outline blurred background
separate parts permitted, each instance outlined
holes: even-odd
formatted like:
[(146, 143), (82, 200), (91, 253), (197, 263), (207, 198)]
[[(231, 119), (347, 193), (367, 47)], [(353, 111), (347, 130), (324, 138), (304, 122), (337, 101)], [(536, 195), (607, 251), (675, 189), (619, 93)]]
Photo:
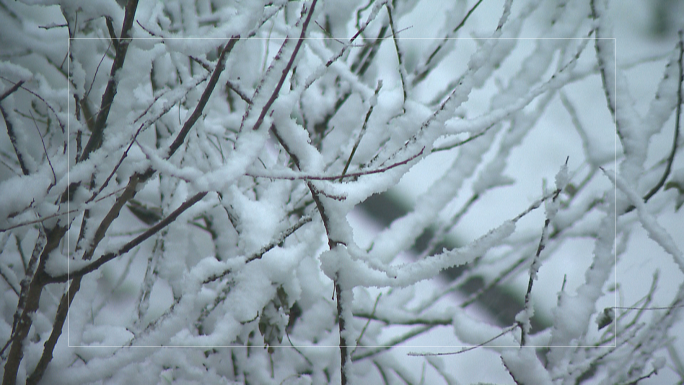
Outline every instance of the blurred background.
[[(552, 185), (554, 176), (567, 157), (570, 170), (580, 170), (583, 157), (581, 143), (566, 111), (556, 96), (538, 125), (513, 155), (505, 171), (516, 183), (489, 192), (471, 207), (434, 252), (463, 245), (489, 231), (493, 226), (515, 216), (541, 196), (543, 178)], [(610, 2), (610, 11), (613, 16), (617, 64), (626, 76), (637, 111), (643, 115), (654, 96), (668, 57), (678, 42), (677, 31), (684, 27), (684, 0), (627, 0)], [(629, 306), (642, 298), (649, 291), (655, 272), (659, 274), (656, 306), (666, 306), (684, 279), (669, 255), (650, 239), (641, 226), (636, 226), (625, 254), (619, 259), (615, 281), (615, 303), (601, 302), (598, 307)], [(377, 233), (413, 207), (416, 201), (444, 172), (456, 156), (456, 149), (432, 154), (411, 169), (395, 187), (383, 194), (372, 196), (348, 216), (360, 247), (368, 247)], [(535, 304), (533, 333), (550, 325), (551, 313), (564, 280), (566, 291), (572, 291), (584, 282), (584, 273), (591, 262), (594, 241), (586, 239), (564, 243), (554, 258), (542, 265), (532, 293)], [(606, 103), (600, 78), (597, 74), (569, 87), (568, 94), (590, 131), (591, 140), (601, 152), (613, 157), (620, 147)], [(501, 326), (513, 325), (515, 316), (522, 308), (528, 276), (524, 275), (491, 289), (475, 304), (467, 309), (469, 314), (485, 322)], [(496, 353), (479, 349), (463, 354), (442, 357), (448, 371), (465, 384), (482, 381), (505, 384), (514, 384)], [(412, 47), (418, 48), (438, 33), (435, 29), (447, 15), (442, 1), (421, 1), (414, 11), (399, 21), (401, 44), (407, 51), (408, 63)], [(439, 327), (396, 348), (406, 352), (453, 351), (461, 348), (450, 327)], [(505, 1), (494, 0), (483, 2), (472, 15), (460, 36), (486, 37), (496, 26)], [(498, 71), (514, 73), (539, 36), (539, 25), (525, 23), (522, 36), (531, 40), (519, 40), (516, 52)], [(463, 71), (478, 40), (463, 39), (456, 42), (459, 46), (438, 69), (448, 78), (449, 71)], [(660, 160), (671, 149), (674, 126), (674, 113), (664, 130), (652, 141), (647, 167)], [(680, 249), (684, 249), (684, 215), (671, 208), (659, 217), (659, 223), (668, 230)], [(442, 272), (440, 278), (419, 285), (417, 299), (447, 286), (461, 271), (456, 268)], [(445, 307), (454, 306), (482, 287), (483, 280), (471, 279), (458, 291), (439, 303)], [(396, 56), (390, 44), (384, 44), (381, 62), (387, 64), (386, 72), (380, 71), (385, 82), (397, 81)], [(491, 85), (475, 92), (468, 102), (467, 108), (484, 109), (497, 88), (493, 80)], [(401, 256), (406, 262), (425, 252), (435, 229), (428, 229), (417, 241), (410, 254)], [(543, 210), (538, 210), (521, 221), (518, 228), (540, 232), (544, 217)], [(673, 370), (664, 369), (654, 378), (642, 380), (643, 384), (675, 383), (680, 378)], [(672, 346), (684, 357), (684, 321), (673, 330), (677, 337)], [(464, 194), (443, 210), (444, 217), (455, 214), (466, 202), (470, 195)], [(438, 75), (425, 82), (429, 85), (417, 91), (427, 97), (442, 85)], [(417, 370), (424, 361), (421, 357), (404, 356), (407, 367)], [(444, 379), (427, 369), (425, 383), (438, 383)], [(582, 54), (586, 59), (595, 60), (594, 46), (590, 44)], [(683, 159), (675, 159), (673, 171), (684, 166)], [(398, 327), (395, 334), (388, 334), (387, 340), (406, 331)], [(468, 1), (467, 10), (476, 2)]]

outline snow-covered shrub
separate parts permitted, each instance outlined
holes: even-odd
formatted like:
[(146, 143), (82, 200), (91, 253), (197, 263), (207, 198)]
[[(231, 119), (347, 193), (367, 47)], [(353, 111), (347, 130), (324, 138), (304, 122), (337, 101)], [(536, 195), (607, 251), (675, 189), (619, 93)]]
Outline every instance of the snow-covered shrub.
[[(0, 144), (0, 269), (3, 384), (159, 383), (272, 384), (425, 382), (426, 371), (446, 382), (491, 380), (490, 369), (509, 372), (501, 381), (520, 384), (633, 383), (665, 373), (682, 380), (684, 372), (673, 333), (684, 301), (684, 283), (663, 294), (649, 272), (623, 281), (617, 271), (635, 251), (644, 259), (669, 257), (668, 283), (683, 281), (682, 220), (675, 216), (684, 195), (684, 170), (681, 163), (682, 37), (670, 39), (651, 56), (637, 55), (622, 64), (613, 27), (616, 14), (605, 0), (420, 2), (415, 0), (292, 1), (184, 0), (0, 0), (0, 107), (4, 127)], [(358, 206), (372, 196), (409, 184), (414, 180), (415, 205), (374, 235), (350, 224)], [(485, 302), (490, 289), (504, 287), (520, 298), (519, 313), (505, 326), (481, 321), (469, 309)], [(658, 68), (654, 96), (631, 90), (633, 68)], [(484, 350), (494, 358), (463, 374), (449, 369), (455, 360)], [(439, 329), (452, 337), (428, 348), (399, 348)], [(447, 284), (420, 285), (457, 266), (458, 276)], [(431, 234), (425, 250), (410, 258), (412, 247), (422, 234)], [(465, 234), (461, 247), (438, 246), (455, 233)], [(481, 283), (473, 292), (464, 288), (475, 279)], [(622, 295), (633, 288), (644, 299)]]

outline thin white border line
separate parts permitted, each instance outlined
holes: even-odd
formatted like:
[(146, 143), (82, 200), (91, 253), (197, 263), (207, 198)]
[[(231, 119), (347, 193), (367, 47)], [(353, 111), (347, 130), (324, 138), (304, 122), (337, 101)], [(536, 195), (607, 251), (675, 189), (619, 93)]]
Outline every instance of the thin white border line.
[[(496, 38), (479, 37), (469, 38), (438, 38), (416, 37), (397, 37), (396, 40), (585, 40), (589, 39), (594, 40), (614, 40), (617, 38), (605, 38), (579, 37), (557, 38), (551, 37), (529, 38), (522, 37), (520, 38), (506, 38), (508, 37)], [(241, 40), (331, 40), (346, 42), (350, 37), (337, 38), (329, 37), (306, 37), (302, 38), (296, 37), (241, 37)], [(118, 40), (230, 40), (230, 37), (141, 37), (131, 37), (123, 39), (116, 38)], [(70, 37), (69, 40), (109, 40), (104, 37)], [(383, 37), (378, 39), (366, 38), (358, 36), (355, 40), (374, 40), (372, 41), (392, 39), (392, 36)]]
[[(67, 195), (69, 190), (71, 184), (70, 179), (70, 171), (71, 167), (69, 165), (71, 156), (70, 149), (70, 119), (71, 113), (70, 108), (71, 90), (70, 85), (71, 81), (70, 76), (70, 60), (67, 56), (67, 86), (68, 90), (67, 95), (67, 151)], [(70, 203), (71, 197), (67, 196), (67, 220), (66, 224), (67, 228), (67, 253), (71, 252), (70, 251), (70, 233), (71, 229), (69, 213), (70, 213)], [(70, 258), (67, 254), (67, 281), (69, 283), (66, 287), (68, 304), (72, 304), (73, 300), (69, 296), (69, 286), (73, 283), (70, 278)], [(70, 323), (71, 305), (69, 305), (67, 309), (67, 343), (68, 347), (72, 347), (70, 344)], [(70, 51), (71, 37), (67, 42), (67, 55)], [(77, 293), (74, 293), (74, 298), (75, 296)]]
[[(263, 348), (259, 345), (184, 345), (134, 345), (130, 346), (110, 345), (89, 345), (85, 346), (70, 346), (68, 347), (89, 348), (115, 348), (119, 349), (124, 348), (214, 348), (248, 348), (246, 349)], [(521, 348), (517, 345), (455, 345), (451, 346), (435, 345), (398, 345), (394, 346), (380, 345), (370, 345), (348, 346), (342, 345), (342, 347), (351, 348), (390, 348), (388, 349), (403, 348), (407, 349), (416, 348), (460, 348), (469, 349), (478, 347), (485, 348)], [(341, 345), (279, 345), (277, 346), (268, 346), (276, 349), (283, 348), (339, 348)], [(524, 348), (581, 348), (585, 346), (569, 345), (557, 345), (552, 346), (542, 345), (525, 345)], [(614, 346), (605, 345), (593, 346), (587, 346), (592, 348), (601, 347), (611, 348)], [(457, 354), (466, 353), (467, 351), (462, 352), (452, 352)], [(422, 353), (417, 355), (424, 355)]]
[[(614, 173), (617, 178), (617, 53), (616, 38), (571, 37), (567, 38), (545, 38), (540, 38), (397, 38), (397, 40), (584, 40), (588, 39), (613, 40), (614, 44), (614, 83), (615, 105), (614, 141), (614, 158), (615, 168)], [(97, 346), (89, 345), (70, 345), (70, 308), (67, 314), (67, 346), (82, 348), (214, 348), (228, 348), (243, 347), (243, 345), (214, 346), (194, 345), (155, 345), (117, 346), (101, 345)], [(525, 348), (617, 348), (617, 323), (615, 318), (613, 322), (614, 331), (613, 346), (600, 345), (547, 346), (526, 345)], [(70, 121), (70, 59), (67, 58), (68, 79), (67, 84), (68, 88), (67, 99), (67, 149), (68, 159), (70, 159), (70, 147), (69, 143)], [(127, 40), (228, 40), (231, 38), (193, 37), (184, 38), (174, 37), (147, 37), (143, 38), (128, 38)], [(381, 345), (376, 346), (362, 346), (366, 348), (386, 348), (390, 349), (402, 347), (423, 348), (473, 348), (467, 345), (431, 346)], [(615, 232), (614, 239), (614, 268), (615, 284), (617, 284), (617, 206), (614, 205)], [(303, 348), (312, 347), (339, 348), (339, 345), (322, 345), (314, 346), (280, 345), (273, 348)], [(68, 37), (67, 48), (70, 49), (71, 40), (104, 40), (101, 38), (80, 37), (74, 38)], [(272, 38), (250, 37), (242, 40), (282, 40), (287, 39), (282, 37)], [(343, 40), (334, 38), (290, 38), (300, 40)], [(505, 345), (499, 346), (487, 345), (481, 347), (514, 348), (521, 348), (517, 345)], [(67, 250), (70, 250), (70, 238), (68, 234), (71, 230), (70, 225), (67, 230)], [(70, 267), (70, 258), (67, 258), (67, 269), (68, 281), (72, 281), (69, 277)], [(67, 198), (67, 223), (69, 223), (70, 202)], [(70, 167), (67, 167), (67, 186), (70, 186)], [(617, 291), (614, 291), (614, 307), (617, 308)], [(617, 188), (614, 184), (614, 199), (617, 203)], [(68, 297), (69, 286), (66, 287)], [(380, 39), (388, 39), (392, 36)]]
[[(614, 82), (614, 86), (615, 104), (614, 109), (615, 113), (614, 126), (614, 177), (617, 181), (617, 171), (618, 167), (617, 160), (617, 138), (618, 134), (617, 125), (618, 105), (617, 80), (617, 50), (616, 39), (613, 37), (614, 43)], [(614, 285), (617, 286), (618, 283), (617, 276), (617, 183), (613, 183), (614, 189), (614, 228), (615, 230), (613, 251), (614, 255), (614, 271), (615, 281)], [(614, 315), (613, 323), (614, 337), (614, 347), (617, 348), (617, 315)], [(614, 291), (614, 307), (617, 308), (618, 302), (617, 287)]]

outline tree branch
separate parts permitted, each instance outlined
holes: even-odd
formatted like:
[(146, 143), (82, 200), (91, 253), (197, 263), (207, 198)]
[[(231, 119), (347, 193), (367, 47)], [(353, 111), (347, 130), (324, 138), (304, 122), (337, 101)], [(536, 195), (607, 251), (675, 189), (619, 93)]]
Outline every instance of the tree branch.
[(20, 88), (25, 81), (24, 80), (20, 80), (20, 81), (16, 83), (10, 88), (1, 95), (0, 96), (0, 101), (4, 100), (7, 97), (13, 93)]
[(40, 359), (34, 370), (29, 376), (26, 381), (26, 385), (33, 385), (38, 384), (42, 378), (47, 367), (53, 357), (53, 351), (60, 336), (68, 313), (69, 308), (77, 291), (79, 290), (82, 277), (76, 277), (71, 283), (66, 293), (64, 293), (58, 306), (52, 331), (48, 339), (44, 344), (44, 349)]
[(233, 36), (221, 51), (217, 64), (203, 93), (198, 103), (193, 112), (183, 126), (174, 140), (170, 147), (167, 155), (167, 159), (171, 157), (177, 150), (181, 146), (190, 130), (200, 117), (225, 67), (226, 56), (233, 48), (241, 36)]
[(67, 227), (58, 225), (48, 232), (44, 245), (39, 241), (34, 249), (34, 254), (39, 253), (38, 264), (35, 274), (28, 272), (24, 282), (31, 282), (22, 286), (22, 295), (16, 311), (21, 314), (16, 318), (15, 327), (12, 334), (9, 354), (5, 366), (5, 370), (2, 385), (15, 385), (18, 369), (23, 356), (23, 345), (31, 327), (33, 314), (37, 311), (42, 290), (49, 283), (49, 277), (45, 271), (45, 266), (50, 254), (59, 244), (62, 238), (67, 233)]
[(138, 4), (138, 0), (128, 0), (125, 10), (125, 15), (120, 39), (114, 44), (116, 48), (116, 54), (111, 68), (108, 82), (100, 104), (100, 110), (95, 121), (92, 134), (81, 155), (78, 161), (83, 161), (87, 159), (93, 151), (99, 149), (102, 144), (105, 128), (110, 110), (115, 96), (117, 92), (118, 83), (117, 76), (118, 71), (122, 68), (126, 57), (128, 47), (131, 41), (131, 35), (133, 23)]
[(29, 175), (29, 171), (24, 161), (23, 157), (22, 152), (19, 148), (15, 131), (12, 123), (8, 114), (0, 103), (0, 112), (4, 119), (6, 125), (7, 131), (9, 137), (18, 161), (22, 171), (23, 175)]
[(96, 270), (101, 266), (117, 257), (126, 253), (164, 228), (174, 221), (184, 212), (198, 202), (207, 195), (207, 192), (200, 192), (191, 197), (169, 215), (140, 235), (132, 240), (116, 251), (105, 254), (95, 261), (80, 269), (66, 274), (50, 277), (48, 283), (53, 283), (64, 282), (87, 274)]
[[(288, 62), (283, 70), (280, 78), (274, 90), (263, 108), (252, 129), (254, 131), (258, 130), (271, 106), (279, 95), (279, 92), (292, 66), (300, 48), (304, 40), (309, 23), (313, 15), (317, 0), (313, 0), (311, 4), (311, 10), (306, 9), (306, 4), (303, 6), (302, 15), (307, 14), (307, 16), (302, 26), (301, 32), (292, 54)], [(281, 50), (288, 43), (289, 37), (284, 40)]]

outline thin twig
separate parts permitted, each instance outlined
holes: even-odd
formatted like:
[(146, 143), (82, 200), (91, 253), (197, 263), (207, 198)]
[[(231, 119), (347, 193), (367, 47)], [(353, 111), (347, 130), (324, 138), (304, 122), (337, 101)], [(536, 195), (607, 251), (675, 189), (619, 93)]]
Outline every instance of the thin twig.
[(340, 181), (346, 173), (354, 155), (366, 131), (369, 119), (371, 115), (377, 100), (378, 95), (383, 83), (382, 80), (378, 80), (374, 95), (371, 101), (370, 106), (365, 117), (361, 130), (356, 140), (349, 157), (346, 163), (341, 176)]
[[(168, 105), (155, 117), (141, 124), (140, 126), (129, 143), (128, 146), (121, 156), (119, 160), (115, 166), (100, 187), (85, 203), (88, 203), (95, 199), (108, 185), (108, 184), (124, 161), (128, 155), (128, 153), (132, 147), (140, 133), (146, 128), (150, 126), (160, 119), (165, 114), (176, 104), (174, 103)], [(157, 97), (153, 102), (144, 113), (136, 119), (136, 121), (142, 117), (152, 106), (156, 102)], [(160, 97), (161, 95), (157, 96)]]
[(118, 88), (118, 78), (117, 73), (123, 67), (129, 45), (131, 41), (131, 33), (134, 19), (138, 4), (138, 0), (129, 0), (125, 8), (125, 15), (120, 39), (118, 39), (116, 53), (110, 72), (107, 86), (101, 100), (99, 113), (97, 115), (91, 136), (78, 160), (83, 161), (89, 158), (90, 154), (101, 147), (107, 120)]
[(8, 135), (23, 174), (25, 175), (29, 175), (29, 171), (24, 161), (22, 153), (18, 146), (17, 139), (14, 127), (12, 123), (9, 115), (2, 106), (0, 103), (0, 113), (3, 117), (5, 122)]
[(237, 35), (232, 37), (222, 50), (215, 68), (203, 93), (193, 112), (183, 126), (171, 145), (168, 152), (167, 159), (176, 152), (177, 149), (181, 146), (190, 130), (200, 117), (219, 79), (219, 78), (225, 67), (225, 62), (226, 56), (233, 48), (241, 36)]
[[(532, 314), (531, 307), (531, 294), (533, 283), (537, 276), (537, 271), (539, 268), (541, 253), (545, 248), (548, 240), (548, 229), (552, 219), (547, 212), (547, 217), (544, 222), (540, 239), (535, 255), (529, 269), (529, 278), (524, 300), (524, 310), (528, 317)], [(525, 324), (520, 320), (516, 320), (516, 325), (520, 327), (521, 335), (520, 345), (521, 347), (525, 346), (526, 340), (526, 336), (529, 331), (526, 326), (526, 324), (529, 325), (530, 319), (526, 320)], [(557, 189), (551, 200), (555, 202), (560, 193), (560, 189)]]
[(53, 178), (53, 185), (57, 183), (57, 180), (55, 171), (48, 154), (47, 151), (44, 140), (41, 133), (39, 128), (38, 127), (35, 119), (30, 109), (29, 112), (33, 120), (34, 124), (35, 127), (41, 140), (45, 155), (52, 172)]
[(426, 332), (438, 325), (425, 325), (414, 329), (389, 341), (383, 346), (376, 347), (368, 350), (364, 352), (352, 357), (352, 361), (357, 361), (371, 357), (391, 349), (395, 346), (425, 332)]
[(240, 89), (237, 84), (235, 84), (229, 80), (227, 81), (226, 82), (226, 87), (233, 91), (234, 92), (244, 101), (249, 105), (253, 104), (252, 99), (243, 92), (245, 91), (240, 90)]
[(126, 253), (164, 228), (174, 221), (184, 212), (198, 202), (207, 195), (207, 192), (201, 192), (196, 194), (187, 200), (179, 207), (168, 216), (153, 226), (143, 233), (126, 244), (116, 251), (107, 253), (91, 263), (75, 271), (62, 275), (49, 277), (49, 283), (65, 282), (71, 279), (85, 275), (96, 270), (101, 266), (117, 257)]
[[(248, 263), (255, 260), (262, 258), (264, 254), (283, 242), (288, 237), (300, 228), (305, 224), (312, 221), (312, 217), (310, 216), (303, 217), (296, 223), (285, 231), (276, 239), (272, 241), (268, 244), (264, 246), (257, 252), (246, 258), (245, 263)], [(220, 279), (231, 273), (232, 269), (228, 269), (220, 273), (212, 276), (204, 280), (202, 284), (206, 284)]]
[(387, 171), (410, 162), (423, 154), (425, 148), (423, 147), (420, 152), (404, 160), (379, 169), (358, 172), (354, 173), (331, 176), (300, 175), (286, 176), (282, 176), (260, 175), (252, 173), (246, 173), (245, 175), (252, 177), (273, 179), (290, 180), (307, 180), (332, 181), (351, 178), (357, 178), (363, 176), (383, 173)]
[[(22, 84), (20, 88), (28, 92), (33, 95), (40, 100), (52, 111), (54, 116), (60, 127), (62, 133), (66, 133), (66, 125), (61, 121), (59, 116), (54, 108), (41, 96), (35, 92), (30, 89), (25, 87)], [(2, 79), (11, 83), (16, 84), (11, 80), (0, 75), (0, 79)], [(20, 83), (24, 81), (20, 81)]]
[(113, 222), (119, 215), (121, 210), (128, 201), (134, 197), (137, 192), (137, 188), (140, 182), (140, 177), (135, 173), (130, 179), (128, 184), (122, 194), (117, 198), (115, 202), (104, 217), (98, 226), (92, 239), (88, 243), (88, 248), (84, 253), (82, 258), (85, 260), (91, 259), (97, 247), (104, 237), (107, 231)]
[[(3, 264), (0, 264), (0, 275), (4, 280), (9, 287), (14, 291), (18, 298), (20, 295), (20, 288), (16, 286), (15, 279), (16, 281), (16, 275), (14, 275), (15, 280), (11, 280), (9, 275), (5, 272)], [(12, 274), (14, 273), (10, 271)]]
[(358, 312), (354, 312), (354, 316), (357, 317), (381, 322), (387, 325), (412, 325), (410, 326), (421, 325), (444, 326), (453, 324), (453, 318), (420, 318), (420, 317), (404, 319), (392, 319), (376, 315), (373, 313)]
[(20, 80), (20, 81), (16, 83), (1, 95), (0, 96), (0, 101), (4, 100), (7, 97), (13, 93), (20, 88), (25, 81), (24, 80)]
[(502, 331), (502, 332), (486, 341), (474, 346), (464, 348), (458, 351), (454, 352), (432, 353), (427, 353), (409, 352), (408, 355), (411, 356), (440, 356), (455, 355), (470, 351), (484, 346), (489, 343), (495, 340), (516, 329), (519, 326), (515, 325), (507, 328)]
[[(317, 0), (313, 0), (311, 4), (311, 8), (309, 11), (304, 4), (302, 11), (302, 16), (307, 15), (302, 27), (299, 39), (298, 39), (292, 54), (288, 62), (283, 70), (280, 78), (276, 86), (268, 100), (262, 109), (260, 114), (251, 130), (255, 131), (258, 130), (271, 106), (279, 95), (280, 90), (292, 66), (302, 44), (305, 39), (306, 32), (310, 21), (313, 15)], [(288, 42), (289, 38), (286, 38), (283, 43), (281, 50)]]
[(651, 197), (657, 193), (664, 184), (670, 173), (674, 159), (678, 144), (682, 103), (682, 84), (684, 81), (684, 66), (683, 62), (684, 54), (684, 38), (681, 29), (679, 32), (679, 44), (680, 52), (678, 61), (679, 67), (679, 75), (677, 93), (677, 103), (675, 121), (674, 136), (671, 151), (668, 157), (665, 170), (661, 178), (651, 190), (643, 197), (644, 202), (648, 202)]
[[(50, 219), (57, 217), (66, 215), (78, 212), (90, 207), (81, 207), (81, 208), (69, 210), (64, 212), (60, 212), (50, 215), (33, 220), (21, 223), (4, 228), (0, 228), (0, 233), (13, 229), (25, 226), (43, 222)], [(126, 189), (123, 187), (112, 192), (99, 198), (94, 201), (96, 203), (120, 192)]]
[(114, 45), (115, 51), (119, 49), (119, 43), (113, 24), (113, 20), (110, 16), (105, 16), (105, 20), (109, 35), (110, 35), (110, 45)]
[[(95, 82), (96, 77), (100, 67), (103, 61), (106, 56), (107, 51), (108, 53), (110, 46), (111, 48), (112, 43), (116, 44), (116, 42), (112, 40), (107, 48), (104, 52), (97, 66), (90, 85), (88, 90), (84, 95), (83, 99), (86, 101), (90, 93)], [(111, 20), (108, 17), (107, 20)], [(116, 46), (115, 44), (115, 48), (116, 50)]]
[(416, 67), (415, 74), (412, 83), (413, 86), (425, 79), (435, 65), (431, 66), (431, 62), (437, 54), (456, 33), (461, 29), (472, 14), (482, 2), (484, 0), (478, 0), (469, 10), (457, 26), (448, 34), (443, 38), (441, 42), (428, 56), (424, 63), (422, 63)]
[(356, 346), (352, 352), (351, 353), (352, 357), (358, 348), (360, 342), (371, 321), (375, 314), (377, 307), (379, 301), (382, 295), (382, 293), (380, 293), (376, 298), (371, 314), (366, 323), (362, 329), (356, 341)]
[(441, 147), (433, 148), (431, 152), (437, 152), (449, 150), (460, 146), (466, 144), (475, 139), (482, 136), (488, 132), (491, 128), (495, 126), (495, 124), (491, 124), (493, 125), (490, 125), (480, 132), (476, 134), (472, 135), (466, 139), (453, 144)]
[[(397, 31), (395, 26), (394, 19), (392, 14), (393, 8), (390, 2), (386, 2), (385, 6), (387, 10), (389, 19), (389, 23), (392, 33), (392, 40), (394, 44), (397, 56), (398, 62), (398, 73), (399, 71), (402, 86), (403, 104), (407, 103), (406, 102), (407, 96), (407, 82), (406, 80), (407, 76), (406, 69), (403, 62), (403, 53), (400, 48), (398, 42), (397, 35), (399, 31)], [(402, 111), (404, 108), (402, 105)]]

